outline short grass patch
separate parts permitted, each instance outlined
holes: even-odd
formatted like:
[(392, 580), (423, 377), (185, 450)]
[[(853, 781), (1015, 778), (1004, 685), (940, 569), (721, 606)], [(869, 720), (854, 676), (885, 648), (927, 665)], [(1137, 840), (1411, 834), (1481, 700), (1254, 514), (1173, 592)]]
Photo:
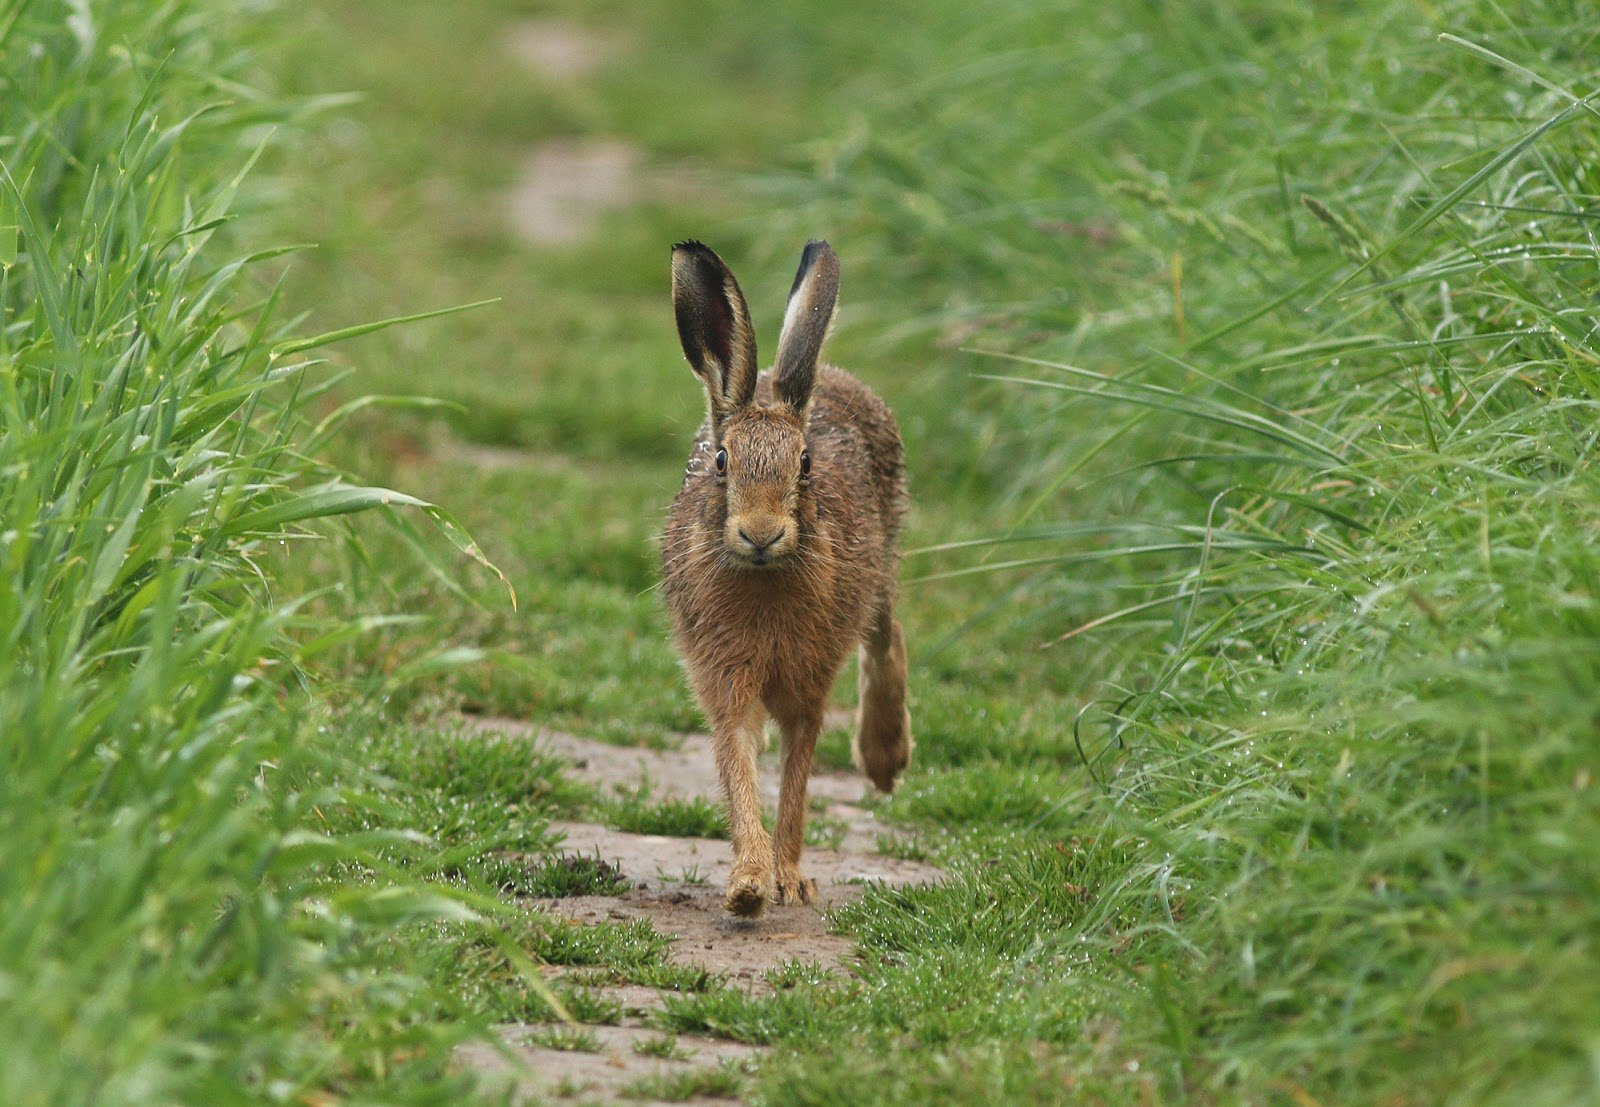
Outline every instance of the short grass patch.
[(738, 1097), (748, 1083), (748, 1075), (732, 1065), (724, 1064), (716, 1068), (706, 1067), (693, 1068), (680, 1073), (647, 1077), (627, 1085), (618, 1092), (625, 1099), (644, 1099), (680, 1102), (703, 1096), (722, 1098)]
[(543, 919), (529, 926), (526, 933), (524, 949), (551, 964), (581, 966), (598, 966), (616, 970), (626, 970), (656, 963), (668, 947), (669, 939), (661, 934), (646, 920), (583, 925), (556, 919)]
[(699, 796), (686, 798), (673, 796), (653, 799), (650, 787), (645, 785), (635, 789), (618, 789), (617, 794), (596, 806), (596, 812), (607, 825), (623, 832), (652, 835), (724, 839), (728, 837), (727, 818), (721, 806)]
[(780, 1000), (756, 998), (739, 989), (723, 987), (685, 996), (667, 996), (664, 1008), (655, 1015), (656, 1023), (665, 1031), (724, 1038), (756, 1045), (769, 1045), (787, 1035), (802, 1032), (815, 1008), (808, 1004), (784, 1003)]
[(814, 962), (808, 962), (797, 959), (790, 959), (764, 973), (764, 979), (774, 988), (779, 990), (793, 988), (800, 985), (819, 985), (831, 982), (836, 978), (833, 972)]
[(810, 815), (807, 820), (804, 835), (804, 843), (807, 848), (818, 848), (836, 850), (841, 847), (849, 831), (849, 825), (844, 819), (826, 815)]
[(592, 1031), (566, 1026), (546, 1028), (530, 1033), (523, 1040), (525, 1045), (564, 1052), (600, 1053), (603, 1048), (601, 1041)]
[(633, 1043), (633, 1051), (639, 1055), (668, 1060), (688, 1060), (693, 1057), (693, 1052), (682, 1046), (678, 1038), (671, 1034), (661, 1034), (646, 1038), (641, 1038)]
[(536, 863), (525, 860), (508, 861), (498, 886), (503, 893), (536, 898), (559, 898), (590, 895), (611, 896), (620, 895), (632, 886), (614, 864), (598, 857), (579, 854), (561, 854)]

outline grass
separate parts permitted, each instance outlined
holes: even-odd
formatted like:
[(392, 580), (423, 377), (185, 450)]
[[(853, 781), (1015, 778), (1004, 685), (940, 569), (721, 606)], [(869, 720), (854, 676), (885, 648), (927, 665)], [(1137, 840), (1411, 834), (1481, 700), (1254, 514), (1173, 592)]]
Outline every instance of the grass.
[(630, 887), (629, 882), (613, 864), (602, 859), (578, 854), (566, 854), (556, 857), (533, 869), (524, 864), (520, 871), (513, 870), (511, 881), (501, 884), (501, 891), (518, 895), (546, 898), (591, 895), (616, 895)]
[(833, 976), (827, 969), (816, 963), (802, 961), (798, 959), (789, 959), (764, 974), (764, 978), (773, 988), (782, 990), (795, 987), (801, 984), (821, 984)]
[(641, 1055), (667, 1060), (688, 1060), (693, 1056), (692, 1052), (683, 1047), (676, 1036), (668, 1034), (660, 1034), (653, 1037), (640, 1039), (634, 1042), (633, 1047), (634, 1052)]
[[(1584, 903), (1592, 852), (1568, 831), (1595, 817), (1582, 765), (1595, 736), (1591, 545), (1593, 352), (1582, 305), (1592, 296), (1590, 114), (1555, 87), (1592, 88), (1596, 74), (1570, 44), (1595, 40), (1594, 20), (1562, 5), (1445, 5), (1427, 23), (1459, 37), (1425, 41), (1411, 6), (1372, 4), (1349, 19), (1216, 12), (1204, 32), (1116, 13), (1134, 57), (1087, 33), (1086, 48), (997, 56), (976, 104), (952, 107), (965, 75), (942, 74), (885, 109), (879, 142), (852, 142), (852, 168), (802, 216), (836, 210), (870, 239), (940, 241), (939, 275), (980, 274), (1006, 313), (983, 337), (993, 374), (1012, 392), (1002, 447), (1015, 457), (1025, 525), (1006, 542), (957, 549), (999, 579), (1075, 579), (1085, 590), (1039, 606), (1068, 665), (1108, 634), (1117, 645), (1092, 668), (1102, 690), (1074, 730), (1092, 780), (1050, 782), (1031, 803), (1025, 787), (984, 787), (976, 765), (916, 779), (888, 814), (964, 823), (998, 804), (1004, 822), (1046, 830), (1057, 815), (1122, 846), (1072, 882), (1094, 909), (1022, 931), (1043, 947), (1136, 958), (1132, 983), (1098, 999), (1160, 1097), (1302, 1096), (1319, 1101), (1593, 1101), (1597, 1092), (1581, 1058), (1595, 1027), (1588, 990), (1553, 984), (1594, 959)], [(1056, 168), (1083, 184), (1065, 202), (1099, 206), (1094, 287), (1064, 278), (1060, 254), (1028, 247), (1044, 220), (1089, 219), (1024, 186)], [(1088, 152), (1016, 143), (1042, 77), (1096, 71), (1082, 83), (1106, 102), (1077, 113)], [(874, 895), (842, 919), (870, 949), (931, 944), (927, 920), (974, 909), (957, 879), (916, 905), (916, 933), (900, 938), (891, 897)], [(1034, 903), (1027, 890), (1025, 852), (979, 878), (988, 895)], [(917, 180), (924, 203), (910, 211), (881, 185), (892, 172)], [(1016, 106), (1017, 129), (980, 127), (990, 96)], [(962, 172), (1016, 205), (999, 210), (958, 186)], [(937, 135), (914, 124), (944, 107), (964, 113)], [(1306, 60), (1296, 82), (1270, 80), (1283, 56)], [(1029, 291), (1066, 279), (1056, 303), (1024, 302)], [(986, 927), (962, 931), (978, 948), (1007, 949)], [(1016, 45), (1035, 24), (1021, 10), (1003, 32)], [(1119, 102), (1141, 85), (1153, 91), (1137, 112)]]
[(578, 1030), (566, 1027), (541, 1030), (529, 1035), (526, 1044), (559, 1051), (571, 1052), (599, 1053), (603, 1047), (597, 1036), (592, 1031)]
[(683, 837), (728, 838), (727, 820), (721, 806), (702, 797), (650, 799), (651, 788), (646, 784), (632, 789), (618, 789), (616, 795), (600, 803), (596, 813), (607, 826), (628, 833)]
[[(520, 667), (441, 683), (459, 702), (652, 743), (692, 724), (650, 588), (650, 540), (700, 401), (681, 374), (661, 299), (661, 244), (693, 233), (736, 259), (767, 347), (793, 245), (822, 227), (846, 258), (845, 310), (832, 351), (889, 395), (906, 429), (915, 496), (903, 607), (915, 676), (919, 766), (879, 815), (897, 826), (886, 848), (939, 859), (952, 877), (926, 890), (873, 889), (833, 921), (861, 944), (851, 979), (796, 983), (764, 1000), (716, 987), (672, 1000), (667, 1026), (781, 1045), (751, 1093), (767, 1101), (830, 1102), (870, 1087), (876, 1102), (1016, 1100), (1589, 1102), (1598, 1095), (1581, 1058), (1595, 1026), (1587, 980), (1593, 798), (1582, 764), (1593, 737), (1592, 343), (1583, 319), (1592, 288), (1590, 116), (1551, 87), (1592, 88), (1593, 17), (1572, 5), (1367, 2), (1332, 10), (1208, 4), (1182, 13), (1076, 4), (922, 5), (916, 26), (885, 35), (886, 6), (769, 5), (757, 22), (709, 0), (664, 14), (624, 5), (577, 17), (619, 31), (625, 61), (576, 88), (543, 82), (482, 47), (517, 12), (485, 3), (451, 31), (480, 82), (434, 95), (430, 110), (470, 125), (437, 129), (429, 197), (414, 182), (415, 136), (400, 141), (406, 37), (365, 36), (364, 158), (317, 181), (340, 198), (304, 236), (334, 243), (308, 275), (323, 310), (372, 315), (345, 263), (371, 257), (429, 304), (490, 285), (540, 309), (532, 319), (446, 324), (408, 341), (375, 336), (356, 353), (364, 372), (465, 405), (358, 458), (462, 509), (530, 603), (517, 620), (465, 610), (443, 595), (403, 594), (463, 644), (509, 648)], [(486, 216), (529, 143), (557, 133), (626, 133), (661, 167), (690, 154), (726, 176), (701, 199), (618, 212), (593, 244), (531, 264)], [(423, 243), (362, 222), (360, 199), (380, 192), (429, 209), (446, 229)], [(451, 444), (521, 448), (490, 472)], [(325, 49), (365, 23), (337, 10)], [(830, 733), (821, 759), (843, 765), (846, 743)], [(711, 20), (713, 44), (683, 33)]]
[(358, 865), (373, 842), (321, 834), (325, 753), (309, 736), (323, 709), (303, 692), (330, 627), (308, 614), (303, 592), (283, 590), (265, 567), (285, 548), (343, 541), (325, 519), (371, 509), (428, 505), (395, 491), (353, 484), (311, 458), (319, 433), (307, 418), (328, 380), (305, 355), (337, 336), (306, 337), (250, 277), (274, 252), (237, 250), (224, 233), (265, 129), (291, 110), (246, 84), (259, 31), (226, 6), (195, 1), (162, 6), (83, 5), (67, 18), (32, 4), (8, 5), (1, 20), (0, 172), (0, 558), (6, 566), (0, 616), (0, 830), (7, 844), (0, 880), (6, 946), (0, 956), (0, 1100), (14, 1104), (213, 1102), (363, 1094), (382, 1083), (416, 1102), (455, 1100), (467, 1090), (442, 1057), (465, 1028), (426, 1020), (430, 998), (369, 951), (384, 928), (470, 914), (456, 899), (412, 884), (327, 884), (329, 868)]
[(807, 848), (839, 849), (848, 835), (849, 827), (848, 823), (842, 819), (824, 815), (813, 815), (808, 818), (804, 836), (804, 843)]
[[(1593, 210), (1597, 16), (1562, 0), (1200, 4), (1181, 10), (1058, 3), (921, 4), (914, 25), (888, 4), (552, 4), (551, 10), (609, 32), (615, 60), (578, 84), (540, 78), (500, 47), (521, 3), (451, 5), (341, 3), (277, 14), (271, 80), (293, 95), (366, 94), (267, 155), (263, 243), (316, 241), (317, 250), (236, 269), (223, 251), (257, 232), (217, 226), (260, 125), (291, 114), (238, 81), (259, 72), (234, 24), (107, 6), (94, 41), (25, 7), (6, 31), (5, 188), (0, 287), (4, 299), (0, 538), (12, 585), (0, 595), (0, 733), (6, 734), (0, 829), (35, 866), (1, 866), (6, 1102), (229, 1101), (288, 1080), (285, 1093), (460, 1102), (465, 1083), (442, 1064), (449, 1043), (487, 1020), (550, 1019), (557, 1009), (515, 951), (595, 976), (672, 987), (661, 1027), (773, 1045), (743, 1094), (765, 1102), (1596, 1102), (1597, 609)], [(829, 920), (859, 944), (844, 973), (786, 966), (763, 997), (664, 960), (668, 939), (643, 923), (585, 928), (495, 907), (501, 891), (602, 881), (552, 857), (548, 821), (590, 811), (666, 834), (717, 830), (714, 806), (594, 797), (532, 744), (450, 721), (461, 710), (658, 746), (698, 724), (664, 631), (650, 547), (702, 402), (677, 353), (663, 286), (666, 244), (700, 236), (736, 263), (769, 351), (797, 243), (824, 230), (845, 259), (844, 313), (830, 353), (885, 392), (905, 425), (914, 495), (902, 609), (912, 656), (918, 761), (899, 794), (878, 806), (885, 852), (935, 858), (950, 877), (923, 889), (872, 888)], [(541, 253), (507, 235), (499, 206), (532, 144), (557, 135), (627, 135), (658, 179), (691, 160), (704, 187), (616, 211), (586, 245)], [(356, 519), (351, 544), (301, 534), (333, 508), (377, 502), (307, 455), (454, 509), (448, 530)], [(500, 305), (341, 342), (348, 380), (297, 361), (291, 338), (493, 297)], [(604, 993), (570, 981), (554, 997), (583, 1022), (624, 1017)], [(340, 407), (362, 391), (442, 396), (452, 407)], [(518, 594), (462, 552), (469, 529)], [(836, 730), (820, 759), (848, 762)]]
[(626, 1099), (643, 1099), (682, 1102), (702, 1096), (721, 1098), (735, 1098), (747, 1084), (747, 1076), (725, 1061), (721, 1067), (692, 1069), (681, 1073), (648, 1077), (630, 1083), (618, 1092)]

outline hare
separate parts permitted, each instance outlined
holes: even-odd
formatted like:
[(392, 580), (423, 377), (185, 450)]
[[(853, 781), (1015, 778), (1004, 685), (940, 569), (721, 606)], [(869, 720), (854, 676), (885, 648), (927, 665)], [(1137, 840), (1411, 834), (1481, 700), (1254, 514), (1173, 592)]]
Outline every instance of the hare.
[[(755, 338), (745, 300), (732, 273), (712, 249), (691, 240), (672, 249), (672, 284), (676, 321), (685, 356), (704, 386), (709, 405), (662, 535), (663, 591), (689, 679), (712, 730), (715, 758), (729, 818), (734, 862), (724, 907), (735, 916), (758, 917), (768, 905), (812, 902), (817, 888), (800, 870), (808, 781), (829, 690), (852, 647), (860, 646), (859, 709), (853, 752), (856, 765), (885, 793), (908, 763), (913, 745), (906, 703), (907, 663), (901, 626), (893, 615), (900, 526), (907, 506), (902, 446), (897, 422), (883, 401), (852, 375), (818, 361), (835, 312), (839, 275), (838, 258), (825, 241), (807, 243), (792, 287), (772, 370), (758, 374)], [(781, 729), (782, 777), (775, 833), (770, 839), (761, 822), (757, 760), (769, 715)]]

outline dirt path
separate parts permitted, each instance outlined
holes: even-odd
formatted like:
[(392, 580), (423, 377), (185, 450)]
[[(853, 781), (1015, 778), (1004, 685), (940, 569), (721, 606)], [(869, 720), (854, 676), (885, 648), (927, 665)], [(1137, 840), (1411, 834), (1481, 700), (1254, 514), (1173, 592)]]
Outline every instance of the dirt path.
[[(659, 164), (649, 159), (639, 145), (626, 136), (590, 134), (553, 138), (530, 149), (506, 200), (508, 225), (515, 237), (536, 249), (558, 249), (577, 245), (596, 233), (604, 214), (634, 205), (704, 194), (716, 188), (709, 176), (691, 166)], [(616, 60), (623, 51), (620, 43), (579, 24), (554, 18), (528, 20), (514, 25), (507, 34), (507, 49), (528, 69), (553, 85), (574, 86)]]
[[(539, 1102), (567, 1099), (583, 1104), (626, 1102), (633, 1105), (662, 1103), (668, 1100), (637, 1095), (634, 1088), (642, 1081), (671, 1081), (698, 1070), (716, 1069), (741, 1062), (760, 1051), (742, 1043), (678, 1034), (673, 1057), (652, 1056), (639, 1052), (640, 1045), (661, 1041), (663, 1034), (637, 1025), (584, 1027), (583, 1033), (593, 1035), (600, 1045), (598, 1052), (554, 1048), (541, 1044), (540, 1027), (508, 1026), (497, 1029), (503, 1048), (528, 1067), (520, 1074), (501, 1052), (488, 1044), (471, 1044), (457, 1053), (458, 1061), (485, 1074), (502, 1074), (515, 1080), (517, 1102)], [(699, 1095), (669, 1101), (707, 1104), (726, 1101), (727, 1097)]]
[[(876, 849), (882, 826), (861, 801), (871, 786), (853, 772), (822, 772), (813, 776), (809, 794), (827, 805), (820, 815), (840, 832), (837, 848), (807, 847), (802, 863), (806, 874), (818, 881), (819, 901), (812, 906), (772, 907), (763, 918), (750, 923), (731, 918), (721, 908), (732, 861), (730, 845), (724, 840), (631, 834), (590, 823), (558, 823), (552, 827), (565, 835), (562, 851), (598, 857), (615, 864), (633, 887), (620, 897), (590, 896), (538, 901), (539, 907), (575, 921), (588, 922), (644, 917), (678, 939), (672, 959), (725, 974), (734, 985), (760, 990), (764, 972), (792, 958), (836, 967), (850, 950), (849, 940), (827, 933), (822, 919), (827, 910), (857, 897), (866, 883), (911, 884), (938, 879), (940, 871), (926, 864), (884, 856)], [(497, 733), (535, 735), (541, 746), (571, 762), (573, 775), (598, 786), (603, 794), (649, 785), (653, 799), (707, 797), (715, 793), (715, 772), (709, 736), (689, 735), (678, 750), (664, 751), (622, 747), (554, 732), (536, 732), (525, 724), (506, 720), (485, 720), (477, 725)], [(762, 760), (764, 794), (769, 809), (777, 802), (777, 754), (769, 751)]]
[[(884, 856), (876, 848), (882, 828), (863, 799), (871, 787), (857, 773), (828, 771), (813, 776), (810, 791), (838, 841), (837, 848), (807, 847), (802, 867), (819, 885), (819, 902), (813, 906), (773, 907), (758, 921), (735, 920), (722, 911), (723, 892), (731, 867), (730, 845), (724, 840), (624, 833), (595, 823), (565, 822), (552, 826), (565, 836), (560, 852), (598, 857), (617, 866), (629, 888), (615, 897), (595, 895), (530, 901), (528, 906), (581, 923), (643, 918), (674, 939), (670, 961), (718, 973), (731, 986), (757, 994), (772, 990), (765, 973), (793, 959), (836, 971), (848, 961), (853, 942), (826, 929), (826, 911), (859, 896), (867, 883), (912, 884), (936, 880), (943, 874), (931, 865)], [(693, 1055), (677, 1061), (635, 1053), (636, 1042), (656, 1036), (649, 1028), (650, 1014), (664, 1003), (655, 989), (624, 986), (602, 988), (628, 1012), (621, 1027), (605, 1029), (599, 1053), (571, 1052), (529, 1040), (537, 1028), (518, 1026), (501, 1027), (502, 1038), (528, 1070), (517, 1079), (523, 1094), (549, 1095), (583, 1086), (582, 1100), (606, 1102), (640, 1079), (682, 1072), (744, 1058), (757, 1051), (728, 1042), (680, 1036), (680, 1044)], [(603, 796), (649, 786), (651, 799), (707, 797), (714, 793), (716, 780), (709, 737), (687, 735), (679, 749), (663, 751), (620, 746), (537, 728), (516, 720), (480, 719), (469, 724), (482, 733), (524, 738), (570, 762), (572, 775), (593, 784)], [(462, 1059), (484, 1072), (512, 1071), (506, 1060), (488, 1047), (472, 1047)], [(775, 752), (763, 755), (763, 783), (769, 808), (775, 802), (778, 775)], [(703, 1096), (685, 1102), (714, 1102)]]
[[(760, 921), (734, 920), (721, 909), (731, 866), (731, 847), (723, 840), (626, 833), (593, 823), (560, 823), (561, 853), (596, 857), (615, 865), (627, 883), (622, 893), (527, 901), (527, 907), (584, 924), (644, 918), (674, 941), (668, 958), (676, 964), (706, 969), (731, 987), (755, 993), (772, 991), (766, 973), (792, 960), (838, 971), (851, 955), (852, 941), (827, 931), (826, 911), (857, 897), (867, 883), (912, 884), (943, 875), (931, 866), (884, 856), (877, 850), (881, 829), (863, 794), (870, 788), (856, 773), (822, 772), (811, 779), (813, 824), (824, 829), (829, 848), (807, 847), (802, 870), (819, 884), (816, 905), (771, 908)], [(510, 1025), (497, 1028), (501, 1049), (479, 1043), (460, 1050), (462, 1064), (512, 1082), (518, 1102), (570, 1099), (580, 1103), (651, 1102), (649, 1080), (666, 1099), (665, 1082), (713, 1075), (720, 1066), (742, 1063), (761, 1051), (752, 1046), (689, 1035), (663, 1036), (651, 1019), (665, 1004), (657, 990), (636, 985), (602, 985), (597, 988), (624, 1008), (620, 1025), (583, 1027), (580, 1032), (546, 1026)], [(521, 172), (505, 198), (509, 232), (534, 251), (568, 248), (595, 234), (605, 214), (623, 207), (715, 192), (716, 185), (695, 166), (654, 164), (627, 135), (569, 135), (529, 149)], [(650, 800), (713, 798), (716, 778), (709, 738), (688, 735), (677, 750), (631, 749), (539, 729), (517, 720), (477, 719), (467, 725), (483, 733), (525, 739), (566, 759), (574, 776), (587, 781), (604, 797), (648, 787)], [(532, 19), (508, 27), (506, 49), (552, 86), (579, 84), (622, 58), (626, 43), (561, 19)], [(525, 464), (527, 455), (462, 445), (487, 466)], [(766, 805), (775, 807), (778, 776), (775, 753), (762, 761)], [(715, 1102), (719, 1097), (703, 1090), (685, 1099), (680, 1087), (670, 1097), (676, 1102)]]

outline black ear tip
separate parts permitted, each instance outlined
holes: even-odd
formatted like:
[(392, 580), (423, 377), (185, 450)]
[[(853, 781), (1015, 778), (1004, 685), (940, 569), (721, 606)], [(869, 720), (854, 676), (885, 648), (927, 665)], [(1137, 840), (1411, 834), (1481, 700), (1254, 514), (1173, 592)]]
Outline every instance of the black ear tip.
[(673, 244), (672, 251), (675, 254), (682, 252), (705, 256), (716, 257), (715, 253), (702, 242), (692, 239), (687, 239)]
[(824, 266), (822, 273), (833, 273), (833, 280), (837, 282), (838, 264), (837, 256), (827, 241), (822, 239), (813, 239), (808, 241), (803, 251), (790, 292), (791, 299), (805, 281), (808, 274), (820, 264)]
[(820, 257), (835, 253), (827, 240), (823, 239), (812, 239), (807, 242), (802, 255), (802, 268), (807, 268)]

